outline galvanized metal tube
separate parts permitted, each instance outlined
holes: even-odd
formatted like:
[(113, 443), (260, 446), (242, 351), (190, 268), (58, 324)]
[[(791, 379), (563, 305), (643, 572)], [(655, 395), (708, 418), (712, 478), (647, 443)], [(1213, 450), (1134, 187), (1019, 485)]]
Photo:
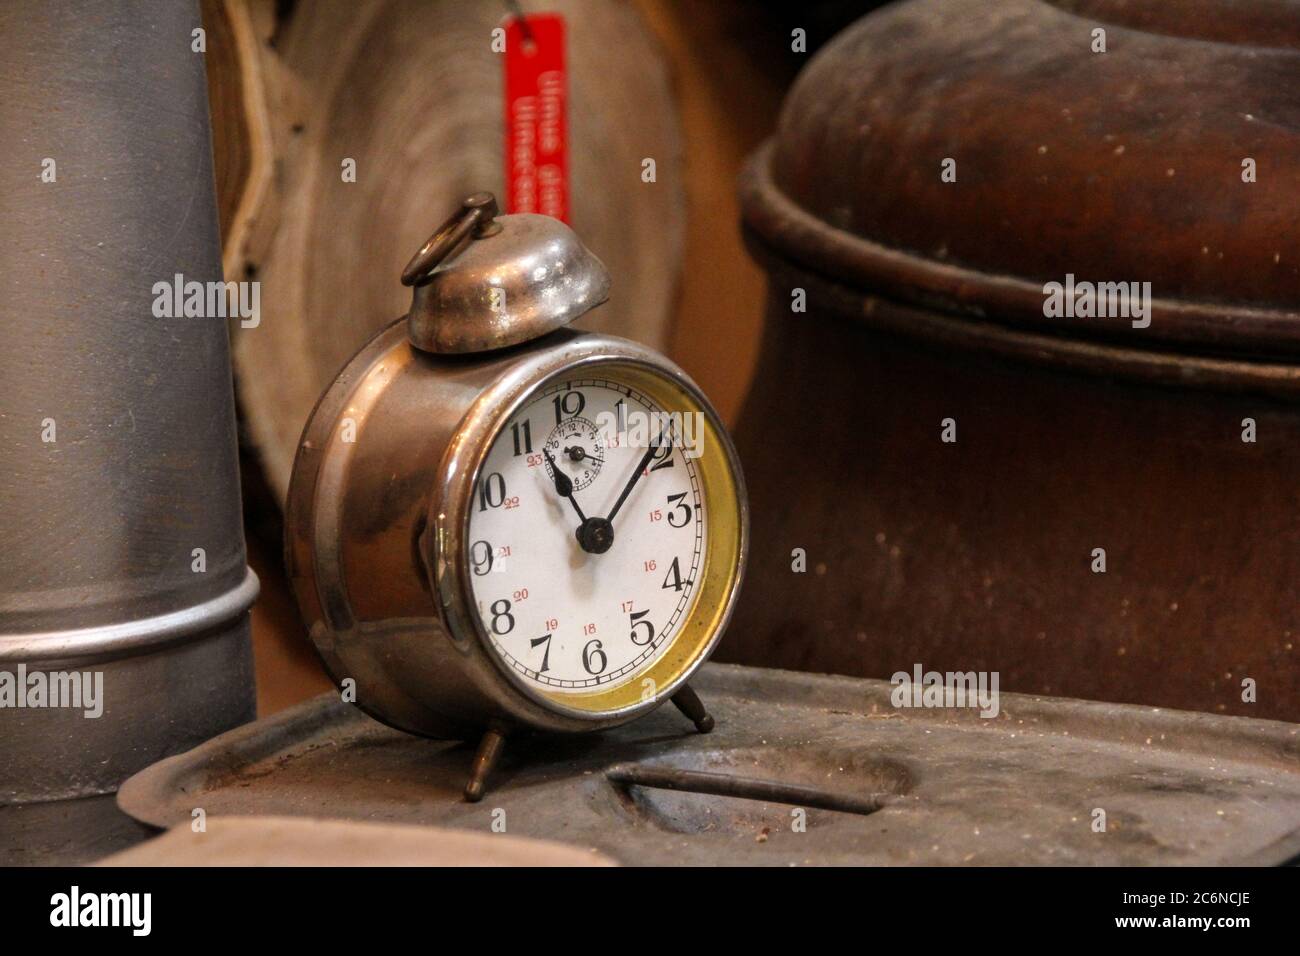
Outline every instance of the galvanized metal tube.
[(134, 771), (253, 717), (254, 701), (247, 611), (258, 582), (247, 567), (241, 521), (228, 333), (222, 318), (157, 318), (153, 310), (156, 282), (220, 280), (221, 273), (203, 53), (194, 48), (200, 18), (197, 2), (90, 3), (71, 0), (36, 0), (0, 6), (0, 441), (0, 676), (52, 671), (102, 673), (102, 717), (86, 716), (85, 709), (0, 702), (0, 805), (108, 793)]

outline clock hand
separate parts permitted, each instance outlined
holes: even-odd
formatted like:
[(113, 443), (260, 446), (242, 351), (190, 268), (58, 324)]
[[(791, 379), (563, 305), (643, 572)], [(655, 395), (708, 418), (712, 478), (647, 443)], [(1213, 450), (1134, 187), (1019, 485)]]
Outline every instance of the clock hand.
[[(652, 443), (643, 456), (615, 503), (606, 520), (612, 523), (613, 519), (621, 508), (633, 488), (658, 450), (662, 447), (665, 433), (671, 428), (671, 422), (662, 429), (656, 441)], [(668, 438), (670, 446), (672, 441), (671, 433)]]
[(563, 452), (574, 462), (580, 462), (585, 460), (592, 461), (598, 464), (603, 464), (604, 459), (587, 453), (582, 447), (577, 446), (563, 448)]
[(551, 467), (557, 494), (569, 500), (581, 522), (575, 530), (576, 539), (583, 550), (592, 554), (605, 553), (613, 543), (613, 535), (612, 526), (608, 520), (599, 517), (587, 518), (578, 504), (574, 495), (573, 483), (569, 477), (562, 473), (548, 449), (544, 447), (543, 452)]
[(568, 499), (578, 516), (581, 522), (585, 523), (587, 519), (574, 496), (573, 483), (567, 475), (563, 474), (549, 451), (544, 447), (543, 452), (547, 461), (551, 466), (556, 492), (560, 497)]

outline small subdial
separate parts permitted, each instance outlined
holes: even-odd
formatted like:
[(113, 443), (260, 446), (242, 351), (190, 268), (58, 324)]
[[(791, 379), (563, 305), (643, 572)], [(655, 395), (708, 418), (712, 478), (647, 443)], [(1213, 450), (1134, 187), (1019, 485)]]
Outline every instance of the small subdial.
[[(544, 444), (557, 465), (572, 480), (574, 491), (579, 491), (589, 486), (599, 474), (604, 458), (604, 447), (596, 426), (585, 418), (573, 417), (562, 422), (554, 428)], [(549, 459), (544, 465), (553, 479), (553, 470)]]

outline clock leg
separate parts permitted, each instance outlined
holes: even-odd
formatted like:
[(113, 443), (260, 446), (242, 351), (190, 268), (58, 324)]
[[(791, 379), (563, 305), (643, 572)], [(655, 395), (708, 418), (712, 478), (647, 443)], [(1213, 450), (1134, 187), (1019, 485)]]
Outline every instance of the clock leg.
[(494, 766), (502, 750), (505, 738), (503, 734), (496, 730), (487, 730), (481, 739), (472, 767), (471, 776), (465, 787), (464, 796), (467, 802), (478, 802), (484, 796), (486, 780)]
[(688, 685), (684, 685), (671, 697), (672, 701), (683, 714), (694, 723), (698, 732), (703, 733), (708, 733), (713, 729), (715, 724), (714, 719), (707, 711), (698, 694)]

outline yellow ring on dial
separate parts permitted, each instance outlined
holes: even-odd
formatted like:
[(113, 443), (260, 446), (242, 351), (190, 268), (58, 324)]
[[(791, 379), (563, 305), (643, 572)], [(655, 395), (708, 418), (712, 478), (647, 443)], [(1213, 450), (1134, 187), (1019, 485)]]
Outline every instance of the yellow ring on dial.
[[(738, 590), (743, 546), (742, 489), (733, 465), (731, 445), (712, 407), (696, 392), (668, 374), (639, 363), (615, 360), (583, 364), (553, 373), (529, 390), (532, 396), (556, 381), (598, 375), (640, 391), (665, 413), (701, 414), (700, 456), (693, 461), (700, 481), (707, 528), (705, 548), (694, 592), (668, 647), (657, 654), (651, 663), (613, 686), (584, 691), (549, 690), (527, 684), (497, 653), (477, 614), (472, 623), (491, 657), (510, 680), (529, 696), (540, 697), (562, 708), (597, 715), (627, 710), (648, 701), (646, 680), (653, 697), (662, 699), (711, 651), (726, 622), (733, 595)], [(505, 428), (509, 415), (502, 417), (488, 449), (494, 445)], [(463, 557), (466, 581), (470, 572), (468, 551)]]

